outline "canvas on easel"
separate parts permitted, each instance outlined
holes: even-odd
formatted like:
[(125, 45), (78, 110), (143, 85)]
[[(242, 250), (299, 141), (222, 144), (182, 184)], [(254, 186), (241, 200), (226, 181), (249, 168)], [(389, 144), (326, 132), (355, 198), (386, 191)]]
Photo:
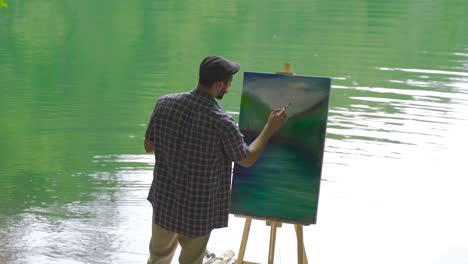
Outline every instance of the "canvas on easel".
[(326, 129), (331, 78), (266, 73), (244, 72), (244, 78), (239, 123), (239, 127), (247, 144), (252, 143), (262, 130), (269, 115), (273, 109), (287, 106), (288, 119), (282, 128), (270, 140), (260, 159), (251, 167), (247, 169), (235, 163), (231, 199), (231, 213), (255, 218), (307, 225), (316, 223)]

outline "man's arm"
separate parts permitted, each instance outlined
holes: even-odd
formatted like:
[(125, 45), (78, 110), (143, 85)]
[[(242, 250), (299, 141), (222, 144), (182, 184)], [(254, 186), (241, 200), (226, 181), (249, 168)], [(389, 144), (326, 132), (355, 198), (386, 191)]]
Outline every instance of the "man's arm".
[(144, 147), (146, 152), (149, 153), (154, 152), (154, 146), (153, 142), (147, 139), (145, 139), (144, 142)]
[(282, 127), (287, 117), (286, 108), (276, 109), (271, 113), (265, 126), (259, 135), (249, 146), (249, 154), (242, 160), (237, 162), (244, 167), (250, 167), (256, 162), (263, 152), (269, 140), (274, 133)]

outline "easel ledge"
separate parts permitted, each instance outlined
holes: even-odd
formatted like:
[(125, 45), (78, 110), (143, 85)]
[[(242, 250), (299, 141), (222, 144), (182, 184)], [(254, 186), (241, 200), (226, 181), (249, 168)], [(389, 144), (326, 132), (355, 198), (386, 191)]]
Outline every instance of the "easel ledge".
[[(234, 215), (237, 217), (246, 218), (245, 222), (244, 227), (238, 258), (235, 264), (259, 264), (253, 262), (245, 261), (244, 259), (248, 237), (249, 236), (250, 228), (253, 219), (266, 221), (266, 225), (271, 227), (270, 232), (270, 239), (268, 260), (268, 264), (273, 264), (274, 260), (274, 256), (276, 237), (276, 229), (282, 226), (283, 222), (278, 221), (274, 220), (262, 219), (239, 215)], [(303, 224), (292, 223), (290, 224), (294, 224), (297, 240), (297, 246), (298, 264), (308, 264), (308, 262), (304, 246), (303, 237)], [(284, 72), (276, 72), (277, 74), (294, 75), (290, 70), (290, 64), (285, 62), (284, 68)]]

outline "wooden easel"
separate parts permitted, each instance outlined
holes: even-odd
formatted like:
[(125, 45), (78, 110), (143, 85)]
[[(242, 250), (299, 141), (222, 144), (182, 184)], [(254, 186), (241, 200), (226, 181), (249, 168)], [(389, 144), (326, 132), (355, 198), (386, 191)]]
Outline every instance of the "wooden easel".
[[(234, 263), (239, 264), (256, 264), (256, 263), (245, 261), (244, 258), (248, 238), (250, 230), (251, 223), (254, 218), (246, 216), (238, 216), (246, 218), (243, 233), (240, 247), (237, 261)], [(255, 219), (258, 220), (262, 220), (266, 221), (266, 225), (271, 227), (270, 234), (270, 239), (268, 260), (268, 264), (273, 264), (274, 260), (274, 256), (276, 237), (276, 229), (281, 227), (283, 223), (275, 220)], [(297, 240), (297, 248), (298, 264), (308, 264), (307, 258), (304, 246), (303, 237), (303, 225), (293, 223), (295, 228)], [(290, 64), (286, 63), (284, 66), (284, 72), (276, 72), (279, 74), (294, 75), (290, 70)]]
[[(244, 259), (251, 223), (254, 218), (245, 216), (246, 219), (243, 232), (242, 238), (237, 261), (234, 263), (239, 264), (259, 264), (253, 262), (245, 261)], [(303, 224), (294, 224), (297, 240), (297, 248), (298, 264), (308, 264), (308, 262), (304, 246), (303, 239)], [(274, 256), (276, 237), (276, 229), (282, 226), (282, 222), (271, 220), (265, 220), (267, 225), (271, 227), (270, 234), (270, 239), (268, 260), (268, 264), (274, 264)], [(243, 215), (238, 217), (244, 217)], [(256, 220), (262, 220), (261, 218)]]

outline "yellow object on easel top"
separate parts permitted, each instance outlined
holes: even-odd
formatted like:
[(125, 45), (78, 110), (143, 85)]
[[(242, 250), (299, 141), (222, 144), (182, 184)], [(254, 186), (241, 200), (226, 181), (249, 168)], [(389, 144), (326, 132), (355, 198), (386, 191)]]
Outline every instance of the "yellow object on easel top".
[(284, 71), (282, 72), (275, 72), (278, 74), (293, 75), (295, 74), (290, 71), (291, 65), (289, 63), (285, 63), (284, 66)]
[(0, 8), (7, 8), (8, 6), (8, 4), (3, 1), (5, 0), (0, 0)]

